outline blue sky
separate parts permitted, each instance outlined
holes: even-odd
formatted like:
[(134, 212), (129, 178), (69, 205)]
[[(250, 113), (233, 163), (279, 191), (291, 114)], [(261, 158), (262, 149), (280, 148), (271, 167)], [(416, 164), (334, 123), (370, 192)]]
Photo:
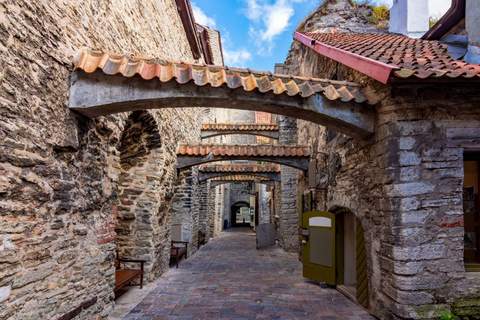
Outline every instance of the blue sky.
[[(221, 31), (224, 53), (225, 64), (234, 67), (247, 67), (253, 70), (273, 71), (275, 63), (283, 63), (293, 40), (293, 32), (301, 21), (323, 1), (319, 0), (220, 0), (191, 0), (192, 6), (197, 23), (203, 24)], [(449, 8), (451, 0), (429, 0), (431, 14), (444, 12)], [(384, 3), (390, 6), (393, 0), (373, 0), (377, 3)]]

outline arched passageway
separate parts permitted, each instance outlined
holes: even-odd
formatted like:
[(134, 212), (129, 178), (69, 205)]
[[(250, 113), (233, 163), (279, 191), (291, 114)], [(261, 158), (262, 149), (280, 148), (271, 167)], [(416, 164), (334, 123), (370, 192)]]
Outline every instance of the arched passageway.
[(231, 223), (232, 227), (249, 227), (250, 225), (250, 204), (246, 202), (237, 202), (231, 205)]
[(159, 179), (152, 179), (159, 175), (159, 159), (161, 155), (161, 147), (162, 143), (157, 123), (151, 114), (147, 111), (136, 111), (130, 114), (126, 121), (119, 145), (120, 159), (120, 166), (117, 222), (115, 229), (117, 235), (116, 240), (117, 249), (121, 257), (143, 257), (147, 260), (146, 267), (146, 276), (149, 280), (154, 278), (154, 270), (158, 268), (159, 252), (154, 249), (156, 241), (153, 230), (158, 230), (161, 225), (165, 224), (166, 217), (162, 215), (161, 204), (161, 197), (157, 192)]

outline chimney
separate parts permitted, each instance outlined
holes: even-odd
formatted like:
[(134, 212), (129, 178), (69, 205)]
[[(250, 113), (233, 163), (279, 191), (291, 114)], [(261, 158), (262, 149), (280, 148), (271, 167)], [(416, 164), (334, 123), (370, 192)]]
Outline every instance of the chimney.
[(480, 64), (480, 0), (466, 0), (466, 29), (468, 36), (468, 50), (466, 55), (464, 59), (466, 62)]
[(421, 38), (429, 29), (429, 0), (394, 0), (393, 5), (390, 11), (390, 15), (389, 32), (392, 33), (402, 34), (412, 38)]

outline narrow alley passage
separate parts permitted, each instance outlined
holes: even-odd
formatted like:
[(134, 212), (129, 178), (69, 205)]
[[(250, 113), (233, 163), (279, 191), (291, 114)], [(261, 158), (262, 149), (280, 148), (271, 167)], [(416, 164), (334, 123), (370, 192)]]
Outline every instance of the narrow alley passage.
[(236, 228), (224, 233), (212, 240), (198, 252), (180, 263), (179, 269), (172, 269), (157, 280), (156, 287), (124, 319), (373, 319), (367, 312), (334, 289), (321, 287), (317, 284), (302, 277), (302, 266), (295, 254), (286, 253), (277, 248), (259, 251), (255, 247), (255, 234), (248, 228)]

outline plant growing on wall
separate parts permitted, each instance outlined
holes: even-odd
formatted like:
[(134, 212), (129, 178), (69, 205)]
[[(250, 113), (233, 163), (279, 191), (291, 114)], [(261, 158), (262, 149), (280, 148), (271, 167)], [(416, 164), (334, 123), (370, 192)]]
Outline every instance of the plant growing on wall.
[(459, 319), (458, 317), (453, 314), (449, 313), (447, 314), (442, 314), (441, 319), (442, 320), (455, 320)]

